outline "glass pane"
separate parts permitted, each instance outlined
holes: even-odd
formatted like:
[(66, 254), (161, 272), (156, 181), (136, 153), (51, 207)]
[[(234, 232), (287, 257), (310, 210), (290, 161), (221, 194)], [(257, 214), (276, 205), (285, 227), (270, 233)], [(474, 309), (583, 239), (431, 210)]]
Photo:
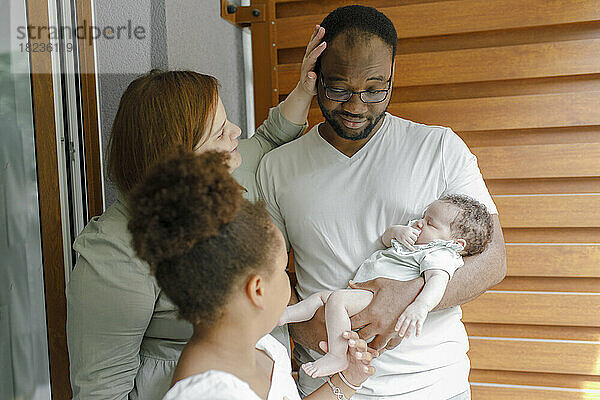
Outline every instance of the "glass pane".
[(49, 371), (41, 245), (31, 91), (29, 72), (29, 55), (19, 45), (18, 35), (27, 25), (24, 1), (9, 0), (9, 8), (0, 14), (0, 266), (0, 399), (50, 399)]

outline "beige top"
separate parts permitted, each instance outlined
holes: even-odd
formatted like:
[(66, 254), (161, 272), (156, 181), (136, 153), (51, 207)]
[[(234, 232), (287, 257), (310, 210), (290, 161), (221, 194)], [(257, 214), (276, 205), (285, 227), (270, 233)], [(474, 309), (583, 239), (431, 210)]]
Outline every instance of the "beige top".
[[(176, 308), (159, 288), (146, 263), (135, 256), (127, 226), (128, 216), (126, 203), (120, 198), (100, 216), (92, 218), (73, 245), (79, 256), (67, 287), (67, 338), (69, 349), (71, 382), (74, 399), (161, 399), (169, 388), (173, 372), (181, 351), (192, 333), (191, 325), (177, 318)], [(255, 173), (263, 155), (274, 148), (299, 136), (307, 126), (294, 125), (282, 116), (278, 106), (271, 110), (267, 119), (252, 138), (240, 141), (239, 148), (243, 161), (233, 176), (247, 189), (246, 198), (252, 201), (257, 199)], [(283, 341), (287, 331), (281, 330), (274, 335)]]

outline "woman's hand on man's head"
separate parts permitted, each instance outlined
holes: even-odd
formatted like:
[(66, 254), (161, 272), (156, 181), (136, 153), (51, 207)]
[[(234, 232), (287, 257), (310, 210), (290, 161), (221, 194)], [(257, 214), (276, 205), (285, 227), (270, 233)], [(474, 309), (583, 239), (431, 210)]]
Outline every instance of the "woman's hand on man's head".
[(315, 65), (318, 58), (326, 48), (326, 43), (322, 41), (325, 31), (323, 27), (316, 25), (306, 49), (301, 68), (301, 73), (299, 85), (305, 92), (311, 96), (316, 95), (317, 91), (316, 87), (317, 77), (316, 73), (314, 71)]

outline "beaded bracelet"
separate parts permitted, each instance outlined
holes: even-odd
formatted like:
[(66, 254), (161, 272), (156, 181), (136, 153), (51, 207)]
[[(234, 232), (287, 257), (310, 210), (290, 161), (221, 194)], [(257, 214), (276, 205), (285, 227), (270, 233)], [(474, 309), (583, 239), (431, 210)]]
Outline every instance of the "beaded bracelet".
[(341, 371), (337, 373), (338, 374), (342, 381), (349, 387), (355, 391), (357, 391), (362, 388), (362, 384), (357, 386), (350, 383), (345, 377)]
[(327, 376), (326, 381), (332, 390), (334, 395), (336, 396), (338, 400), (348, 400), (348, 398), (342, 393), (341, 389), (337, 387), (332, 383), (330, 378), (328, 377)]

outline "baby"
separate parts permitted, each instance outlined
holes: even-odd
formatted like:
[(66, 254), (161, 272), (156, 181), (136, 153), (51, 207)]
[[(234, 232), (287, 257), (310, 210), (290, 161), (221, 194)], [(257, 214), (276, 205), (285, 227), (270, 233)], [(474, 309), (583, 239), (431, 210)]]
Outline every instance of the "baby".
[[(419, 336), (428, 313), (439, 303), (455, 270), (463, 265), (462, 257), (481, 253), (491, 240), (493, 227), (491, 217), (484, 205), (465, 195), (448, 195), (432, 203), (425, 211), (422, 218), (411, 222), (407, 226), (393, 225), (382, 234), (381, 240), (386, 249), (376, 251), (358, 267), (353, 282), (363, 282), (379, 277), (405, 281), (424, 275), (425, 284), (421, 292), (399, 317), (395, 327), (401, 337)], [(351, 329), (350, 317), (360, 312), (372, 301), (373, 292), (358, 289), (343, 289), (315, 293), (302, 301), (286, 308), (278, 325), (309, 320), (313, 317), (317, 309), (324, 305), (328, 339), (328, 353), (316, 361), (301, 365), (305, 372), (312, 377), (328, 376), (347, 368), (347, 342), (342, 337), (342, 333)]]

